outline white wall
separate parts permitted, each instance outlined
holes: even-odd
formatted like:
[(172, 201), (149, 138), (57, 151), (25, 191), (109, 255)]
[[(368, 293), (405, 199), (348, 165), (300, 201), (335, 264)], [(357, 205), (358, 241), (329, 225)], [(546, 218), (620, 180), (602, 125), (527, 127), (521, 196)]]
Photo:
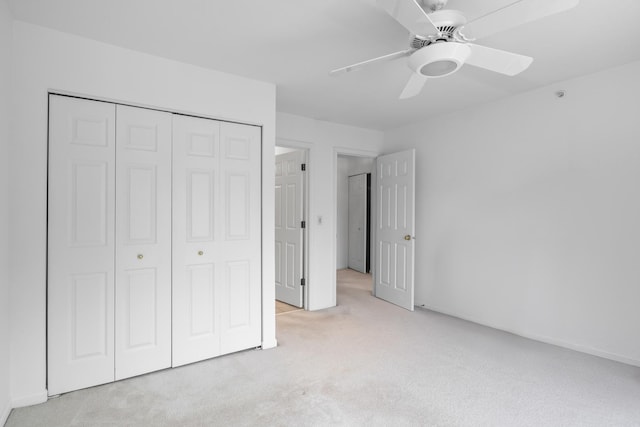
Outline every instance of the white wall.
[(372, 173), (374, 166), (374, 158), (346, 156), (338, 156), (337, 171), (337, 229), (336, 244), (337, 248), (336, 259), (336, 263), (337, 269), (343, 269), (348, 267), (348, 251), (349, 247), (348, 210), (349, 176), (365, 173)]
[[(332, 123), (284, 113), (277, 113), (277, 145), (309, 149), (308, 167), (309, 189), (309, 214), (308, 218), (310, 254), (308, 274), (309, 309), (316, 310), (336, 305), (336, 216), (337, 212), (336, 195), (337, 154), (344, 154), (374, 157), (380, 152), (383, 140), (383, 132)], [(317, 222), (320, 216), (323, 223)]]
[(11, 55), (12, 19), (6, 0), (0, 0), (0, 425), (4, 425), (10, 410), (11, 404), (9, 383), (10, 371), (9, 345), (10, 339), (9, 318), (9, 264), (8, 259), (9, 255), (8, 236), (9, 231), (8, 224), (9, 189), (8, 184), (9, 175), (8, 171), (9, 165), (8, 155), (9, 151), (9, 86)]
[[(427, 307), (507, 331), (618, 360), (640, 365), (640, 166), (640, 61), (626, 66), (571, 80), (493, 103), (388, 132), (385, 136), (385, 153), (414, 146), (417, 150), (416, 302)], [(567, 96), (560, 99), (553, 96), (557, 89), (566, 89)]]
[(158, 108), (263, 125), (263, 298), (263, 347), (275, 346), (274, 279), (274, 158), (275, 136), (275, 86), (208, 70), (108, 45), (17, 21), (14, 25), (13, 127), (13, 138), (10, 155), (12, 184), (10, 202), (11, 287), (12, 355), (11, 386), (14, 407), (46, 400), (45, 380), (46, 232), (47, 90), (57, 90)]

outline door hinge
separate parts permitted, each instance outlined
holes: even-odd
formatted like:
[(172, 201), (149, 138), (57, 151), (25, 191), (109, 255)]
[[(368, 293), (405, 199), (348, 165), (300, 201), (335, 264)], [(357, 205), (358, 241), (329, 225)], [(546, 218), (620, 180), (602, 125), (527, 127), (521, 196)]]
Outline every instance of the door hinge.
[(301, 169), (302, 171), (306, 171), (306, 164), (302, 163), (301, 165)]
[(301, 228), (304, 229), (306, 228), (306, 221), (301, 221)]
[(303, 288), (306, 284), (305, 278), (301, 278), (301, 286), (303, 286)]

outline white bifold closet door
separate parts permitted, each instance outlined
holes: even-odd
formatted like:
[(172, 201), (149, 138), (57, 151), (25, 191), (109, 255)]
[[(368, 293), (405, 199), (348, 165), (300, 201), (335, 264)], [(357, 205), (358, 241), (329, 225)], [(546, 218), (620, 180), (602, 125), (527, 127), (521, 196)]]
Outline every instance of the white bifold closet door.
[(115, 298), (115, 376), (117, 380), (165, 368), (171, 367), (171, 158), (172, 114), (164, 112), (118, 105), (116, 112), (117, 121), (116, 138), (116, 219)]
[(48, 250), (48, 393), (52, 395), (100, 384), (165, 368), (171, 366), (171, 114), (61, 96), (50, 96), (50, 128)]
[(261, 238), (260, 234), (261, 220), (261, 133), (258, 127), (176, 115), (173, 124), (173, 359), (173, 367), (257, 346), (261, 344)]
[(261, 345), (261, 132), (260, 127), (228, 123), (96, 101), (54, 95), (50, 96), (48, 219), (48, 390), (51, 396)]
[(114, 381), (114, 286), (115, 238), (115, 104), (52, 96), (50, 102), (48, 209), (48, 392), (51, 395)]

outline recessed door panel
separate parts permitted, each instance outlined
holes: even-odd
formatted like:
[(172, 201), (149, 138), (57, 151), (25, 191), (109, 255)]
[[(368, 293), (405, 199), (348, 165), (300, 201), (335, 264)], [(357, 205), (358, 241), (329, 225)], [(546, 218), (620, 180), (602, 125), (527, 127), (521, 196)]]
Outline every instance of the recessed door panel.
[(286, 261), (285, 265), (287, 269), (286, 274), (286, 281), (284, 286), (290, 289), (295, 289), (296, 285), (296, 264), (299, 247), (294, 243), (286, 242)]
[(117, 105), (116, 174), (117, 189), (116, 202), (116, 237), (115, 378), (121, 379), (169, 367), (171, 362), (171, 176), (171, 114), (152, 110)]
[(216, 336), (215, 288), (214, 275), (214, 264), (205, 264), (200, 265), (188, 266), (189, 289), (190, 310), (191, 318), (189, 334), (189, 338), (192, 340), (207, 336)]
[(159, 308), (157, 304), (158, 288), (157, 272), (155, 268), (128, 270), (124, 273), (125, 281), (122, 285), (121, 290), (126, 293), (123, 299), (125, 304), (124, 310), (127, 316), (126, 323), (129, 327), (123, 331), (127, 335), (125, 339), (124, 352), (136, 351), (157, 345), (158, 333), (157, 327), (158, 323)]
[(226, 282), (228, 299), (227, 298), (228, 310), (228, 325), (229, 329), (233, 329), (241, 327), (246, 327), (251, 325), (251, 309), (250, 304), (251, 300), (250, 271), (250, 262), (246, 260), (227, 262), (227, 278)]
[(226, 201), (225, 205), (226, 231), (226, 240), (247, 240), (251, 238), (250, 232), (251, 228), (250, 201), (251, 193), (249, 173), (230, 172), (232, 173), (227, 173), (226, 180), (227, 185), (225, 195)]
[(396, 189), (397, 194), (396, 211), (396, 225), (397, 229), (404, 230), (408, 229), (409, 225), (409, 214), (408, 209), (409, 205), (408, 200), (408, 189), (407, 185), (398, 185)]
[(392, 188), (389, 186), (385, 187), (380, 185), (378, 188), (379, 199), (378, 197), (379, 202), (380, 200), (378, 208), (379, 229), (389, 229), (395, 226), (393, 221), (394, 205), (394, 200), (392, 200)]
[(204, 241), (212, 241), (214, 237), (214, 206), (215, 170), (187, 170), (187, 185), (186, 192), (187, 196), (186, 207), (187, 211), (186, 215), (187, 221), (187, 240), (191, 242)]
[(398, 159), (396, 163), (397, 171), (397, 176), (400, 177), (405, 177), (409, 174), (410, 168), (409, 166), (410, 162), (406, 159)]
[(108, 311), (112, 302), (109, 298), (108, 273), (95, 273), (91, 274), (72, 275), (70, 293), (72, 309), (71, 313), (70, 334), (72, 338), (72, 348), (71, 361), (89, 358), (108, 358), (109, 341), (111, 338)]
[(280, 230), (283, 226), (283, 216), (287, 211), (283, 210), (282, 203), (283, 198), (282, 193), (282, 185), (278, 183), (275, 187), (275, 228)]
[(157, 176), (156, 167), (152, 165), (130, 165), (125, 168), (126, 180), (126, 186), (119, 191), (126, 191), (126, 201), (128, 204), (128, 212), (127, 225), (128, 231), (126, 244), (141, 244), (148, 243), (152, 244), (156, 242), (157, 223)]
[(122, 136), (126, 137), (123, 148), (129, 150), (158, 151), (158, 143), (162, 136), (158, 135), (159, 130), (157, 125), (151, 122), (145, 123), (141, 123), (129, 122), (125, 130), (126, 134)]
[(114, 375), (114, 247), (115, 159), (115, 105), (52, 95), (50, 99), (49, 126), (48, 232), (47, 325), (48, 329), (47, 352), (48, 393), (52, 395), (113, 381)]
[(70, 205), (68, 209), (71, 214), (70, 219), (71, 224), (69, 228), (70, 234), (69, 240), (71, 245), (77, 247), (105, 246), (107, 242), (107, 235), (109, 228), (107, 222), (109, 216), (107, 211), (109, 191), (108, 162), (92, 162), (77, 160), (71, 160), (71, 169), (69, 201)]
[(393, 244), (389, 242), (381, 241), (379, 243), (379, 258), (377, 263), (379, 271), (377, 276), (379, 284), (382, 286), (390, 287), (392, 285), (393, 261), (394, 258), (392, 248), (393, 248)]
[(227, 134), (224, 141), (225, 147), (225, 159), (244, 160), (250, 160), (250, 151), (252, 143), (251, 139), (252, 138), (244, 135)]
[(214, 157), (217, 150), (218, 135), (216, 129), (212, 129), (208, 132), (204, 133), (190, 132), (185, 136), (187, 143), (186, 151), (189, 156)]
[(286, 225), (287, 229), (292, 230), (299, 230), (299, 226), (300, 216), (299, 209), (297, 209), (300, 189), (298, 183), (288, 183), (286, 186)]
[[(112, 126), (115, 124), (107, 118), (100, 117), (99, 115), (91, 115), (95, 110), (110, 104), (103, 104), (95, 108), (87, 109), (83, 111), (79, 110), (73, 113), (73, 116), (68, 116), (71, 122), (72, 129), (69, 142), (72, 144), (99, 147), (109, 147), (112, 142), (113, 134)], [(52, 107), (56, 108), (62, 102), (58, 101), (54, 101)]]
[(399, 291), (406, 292), (408, 291), (408, 285), (407, 281), (408, 277), (407, 271), (408, 263), (408, 252), (406, 244), (397, 244), (395, 250), (395, 289)]

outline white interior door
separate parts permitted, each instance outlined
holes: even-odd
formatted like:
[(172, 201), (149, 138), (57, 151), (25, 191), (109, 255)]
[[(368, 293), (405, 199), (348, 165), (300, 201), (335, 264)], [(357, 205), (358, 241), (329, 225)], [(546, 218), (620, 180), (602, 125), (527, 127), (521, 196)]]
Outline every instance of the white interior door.
[(184, 116), (173, 116), (173, 266), (172, 270), (173, 284), (173, 367), (220, 355), (220, 296), (216, 281), (220, 279), (221, 265), (219, 261), (222, 249), (218, 243), (222, 238), (222, 223), (215, 216), (221, 202), (219, 191), (220, 123), (216, 121)]
[(302, 227), (304, 199), (303, 195), (304, 178), (301, 166), (304, 162), (304, 153), (302, 150), (276, 155), (275, 200), (275, 271), (276, 299), (291, 305), (303, 308), (303, 291), (302, 280), (304, 271), (303, 266), (303, 231)]
[(359, 272), (366, 273), (367, 219), (367, 174), (361, 174), (348, 177), (349, 188), (348, 189), (348, 267)]
[(171, 113), (117, 105), (116, 153), (116, 241), (115, 324), (115, 380), (171, 367), (171, 130)]
[(114, 243), (115, 161), (115, 105), (59, 96), (50, 96), (49, 139), (48, 226), (48, 394), (52, 395), (114, 381)]
[(415, 149), (378, 157), (377, 162), (376, 186), (377, 190), (376, 250), (375, 292), (376, 296), (407, 309), (413, 311), (414, 307), (414, 246), (415, 192)]

